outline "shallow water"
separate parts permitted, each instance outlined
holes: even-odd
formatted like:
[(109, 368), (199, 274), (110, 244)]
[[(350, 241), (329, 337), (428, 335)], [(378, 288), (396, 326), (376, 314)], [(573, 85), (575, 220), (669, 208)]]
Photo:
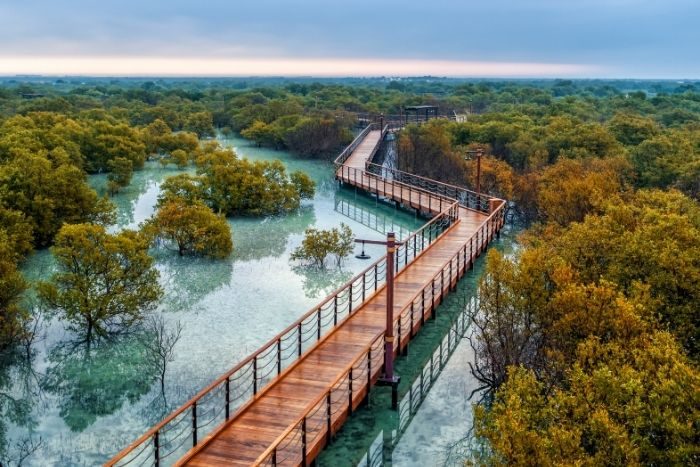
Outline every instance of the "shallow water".
[[(159, 310), (171, 327), (178, 320), (184, 329), (167, 372), (165, 401), (136, 336), (127, 336), (116, 342), (98, 345), (89, 350), (72, 344), (75, 334), (57, 319), (47, 319), (30, 363), (18, 357), (0, 369), (0, 391), (12, 396), (15, 402), (0, 402), (0, 456), (14, 463), (25, 450), (34, 452), (24, 461), (28, 465), (92, 465), (104, 462), (178, 405), (288, 325), (369, 263), (350, 257), (340, 270), (322, 271), (297, 267), (289, 262), (289, 254), (300, 244), (306, 227), (330, 228), (344, 221), (359, 238), (380, 238), (391, 229), (403, 237), (424, 223), (422, 219), (336, 185), (330, 162), (299, 159), (287, 153), (257, 148), (240, 138), (222, 139), (223, 144), (233, 146), (240, 156), (252, 159), (281, 159), (290, 170), (304, 170), (317, 182), (317, 195), (296, 212), (280, 217), (230, 219), (235, 250), (229, 259), (217, 261), (177, 256), (173, 251), (153, 251), (165, 295)], [(114, 229), (135, 228), (152, 214), (163, 178), (181, 172), (149, 162), (144, 170), (135, 173), (131, 185), (113, 198), (118, 208), (118, 224)], [(51, 253), (41, 250), (28, 259), (22, 270), (30, 281), (45, 279), (54, 271)], [(104, 189), (105, 177), (92, 175), (90, 182), (98, 191)], [(383, 253), (380, 246), (366, 246), (367, 253), (374, 258)], [(31, 441), (29, 448), (21, 443)]]

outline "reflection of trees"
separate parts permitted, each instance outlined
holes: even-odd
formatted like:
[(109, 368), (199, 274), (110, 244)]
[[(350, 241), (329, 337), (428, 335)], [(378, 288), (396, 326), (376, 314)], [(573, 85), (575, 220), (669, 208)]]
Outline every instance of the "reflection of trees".
[(352, 278), (352, 272), (344, 270), (340, 268), (332, 269), (319, 268), (314, 266), (303, 266), (299, 265), (292, 268), (295, 273), (301, 276), (302, 280), (302, 285), (305, 295), (309, 298), (323, 298)]
[(414, 225), (402, 221), (395, 211), (388, 213), (379, 206), (365, 198), (357, 197), (353, 197), (344, 192), (339, 191), (335, 194), (334, 201), (334, 210), (346, 217), (375, 231), (384, 234), (391, 231), (395, 232), (399, 239), (405, 238), (410, 235), (415, 228)]
[(284, 254), (289, 236), (295, 234), (301, 234), (316, 221), (314, 207), (307, 205), (292, 213), (282, 216), (270, 217), (266, 219), (246, 219), (236, 220), (233, 224), (234, 250), (233, 256), (235, 260), (247, 261), (261, 259), (267, 257), (276, 257)]
[(148, 392), (154, 379), (153, 366), (150, 362), (144, 348), (135, 336), (127, 336), (117, 339), (100, 342), (90, 348), (67, 343), (54, 347), (47, 359), (52, 363), (42, 381), (42, 387), (48, 392), (58, 396), (61, 417), (72, 431), (82, 431), (102, 416), (112, 414), (122, 406), (125, 401), (133, 403)]
[(161, 278), (161, 282), (165, 291), (165, 295), (162, 302), (167, 311), (188, 310), (203, 297), (221, 287), (230, 283), (234, 266), (230, 259), (218, 260), (212, 260), (207, 258), (180, 256), (175, 253), (166, 250), (154, 251)]
[(21, 438), (11, 445), (8, 443), (7, 436), (8, 423), (31, 429), (37, 424), (32, 415), (32, 408), (40, 397), (37, 374), (32, 367), (32, 361), (22, 352), (15, 352), (11, 351), (0, 355), (0, 465), (19, 465), (21, 461), (35, 451), (41, 443), (41, 439), (34, 439), (30, 436)]

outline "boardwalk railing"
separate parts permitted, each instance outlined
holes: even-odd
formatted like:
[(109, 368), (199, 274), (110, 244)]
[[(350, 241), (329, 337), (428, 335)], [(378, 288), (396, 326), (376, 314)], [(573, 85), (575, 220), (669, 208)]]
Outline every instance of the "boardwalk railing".
[[(381, 332), (354, 362), (346, 367), (326, 391), (306, 407), (302, 416), (292, 423), (255, 462), (254, 466), (307, 465), (307, 459), (313, 459), (324, 446), (328, 444), (346, 417), (350, 415), (361, 399), (368, 395), (375, 375), (383, 368), (383, 332)], [(435, 309), (447, 292), (456, 287), (457, 282), (466, 272), (467, 266), (472, 265), (478, 251), (486, 248), (490, 240), (503, 224), (503, 205), (487, 219), (487, 221), (453, 257), (446, 261), (440, 270), (425, 287), (418, 291), (409, 306), (405, 307), (399, 315), (395, 328), (398, 344), (395, 348), (396, 354), (407, 345), (415, 330), (425, 323), (426, 319), (435, 315)]]
[[(380, 129), (380, 123), (371, 123), (366, 126), (350, 144), (338, 155), (334, 161), (335, 167), (342, 165), (355, 150), (362, 143), (369, 132)], [(385, 125), (382, 129), (382, 133), (377, 144), (373, 149), (370, 159), (370, 161), (379, 148), (379, 146), (384, 136), (389, 129), (388, 125)]]
[(370, 210), (358, 205), (347, 199), (336, 197), (335, 202), (335, 211), (385, 236), (389, 232), (395, 232), (398, 239), (406, 238), (411, 233), (410, 229), (396, 223), (388, 216), (380, 216), (374, 213)]
[(340, 165), (336, 172), (338, 178), (377, 196), (393, 199), (417, 209), (426, 209), (431, 213), (440, 212), (447, 206), (453, 204), (455, 200), (439, 193), (439, 189), (432, 192), (422, 187), (385, 178), (378, 174), (370, 173), (363, 169)]
[(329, 389), (306, 407), (303, 416), (289, 426), (253, 464), (254, 466), (307, 465), (307, 459), (314, 458), (313, 453), (317, 452), (330, 441), (331, 436), (338, 430), (344, 418), (350, 415), (361, 399), (369, 393), (371, 387), (383, 365), (384, 355), (384, 332), (379, 332), (360, 356), (345, 368)]
[(485, 213), (489, 213), (489, 201), (492, 197), (488, 195), (475, 192), (465, 188), (440, 182), (424, 177), (416, 175), (396, 169), (385, 167), (368, 161), (365, 165), (365, 171), (390, 182), (393, 181), (414, 187), (454, 200), (458, 200), (461, 206), (466, 208), (480, 211)]
[[(386, 259), (384, 256), (353, 278), (252, 354), (198, 393), (187, 402), (131, 444), (106, 464), (110, 466), (167, 464), (185, 454), (190, 448), (194, 447), (217, 426), (229, 419), (249, 402), (275, 378), (300, 358), (305, 351), (348, 317), (375, 293), (383, 287), (386, 281)], [(458, 207), (455, 201), (418, 230), (405, 239), (403, 245), (397, 251), (395, 269), (397, 273), (406, 267), (458, 219)]]

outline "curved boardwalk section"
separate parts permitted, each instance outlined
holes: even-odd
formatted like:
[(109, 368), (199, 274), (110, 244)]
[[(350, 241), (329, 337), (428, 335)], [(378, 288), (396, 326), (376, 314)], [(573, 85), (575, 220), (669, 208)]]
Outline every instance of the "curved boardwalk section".
[[(137, 441), (113, 460), (110, 465), (122, 465), (131, 460), (138, 460), (135, 453), (142, 449), (149, 464), (173, 463), (174, 459), (163, 459), (165, 430), (180, 418), (192, 427), (185, 430), (191, 447), (176, 463), (198, 466), (223, 465), (307, 465), (314, 459), (347, 418), (368, 395), (371, 387), (383, 373), (384, 334), (386, 323), (386, 291), (380, 274), (386, 264), (379, 260), (365, 272), (348, 283), (349, 292), (337, 293), (254, 355), (251, 371), (247, 363), (234, 369)], [(389, 174), (369, 168), (385, 131), (371, 125), (338, 157), (336, 177), (341, 182), (432, 215), (432, 220), (397, 248), (394, 305), (395, 353), (401, 352), (433, 312), (445, 294), (449, 293), (503, 225), (504, 201), (489, 199), (490, 212), (468, 208), (465, 196), (444, 194), (457, 187), (427, 190), (395, 171)], [(251, 396), (234, 411), (230, 409), (233, 379), (250, 370), (255, 376), (268, 353), (277, 355), (277, 369), (269, 379), (253, 377), (254, 387)], [(197, 437), (198, 413), (201, 421), (202, 400), (215, 390), (225, 391), (225, 419), (206, 436)], [(316, 321), (314, 342), (305, 347), (304, 323)], [(290, 346), (296, 358), (283, 368), (281, 357)], [(290, 340), (284, 337), (295, 330), (299, 328)]]

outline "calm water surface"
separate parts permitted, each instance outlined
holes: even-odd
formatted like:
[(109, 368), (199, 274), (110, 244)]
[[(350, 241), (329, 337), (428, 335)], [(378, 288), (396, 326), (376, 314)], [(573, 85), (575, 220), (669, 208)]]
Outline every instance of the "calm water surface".
[[(299, 211), (281, 217), (229, 219), (236, 249), (229, 259), (218, 261), (181, 257), (170, 251), (153, 251), (165, 295), (159, 310), (170, 326), (179, 321), (184, 329), (167, 372), (165, 400), (135, 337), (125, 337), (116, 342), (98, 345), (89, 352), (73, 343), (75, 335), (56, 319), (46, 319), (30, 361), (16, 357), (0, 370), (0, 407), (0, 456), (13, 463), (29, 451), (25, 465), (94, 465), (105, 461), (181, 403), (285, 327), (369, 263), (350, 257), (340, 270), (316, 271), (297, 267), (289, 262), (289, 254), (300, 244), (307, 227), (329, 228), (345, 222), (359, 238), (380, 238), (391, 229), (404, 236), (424, 223), (414, 216), (337, 186), (334, 181), (332, 164), (322, 161), (303, 160), (282, 152), (256, 148), (241, 138), (222, 139), (222, 143), (234, 147), (240, 156), (255, 159), (281, 159), (290, 170), (305, 170), (318, 184), (315, 199), (305, 204)], [(118, 225), (113, 229), (134, 228), (152, 215), (162, 179), (181, 172), (149, 162), (144, 170), (135, 173), (131, 185), (112, 199), (118, 205)], [(41, 250), (28, 259), (22, 270), (31, 281), (49, 278), (54, 267), (50, 252)], [(90, 181), (98, 190), (104, 190), (105, 176), (92, 176)], [(382, 253), (381, 247), (366, 247), (373, 259)]]

